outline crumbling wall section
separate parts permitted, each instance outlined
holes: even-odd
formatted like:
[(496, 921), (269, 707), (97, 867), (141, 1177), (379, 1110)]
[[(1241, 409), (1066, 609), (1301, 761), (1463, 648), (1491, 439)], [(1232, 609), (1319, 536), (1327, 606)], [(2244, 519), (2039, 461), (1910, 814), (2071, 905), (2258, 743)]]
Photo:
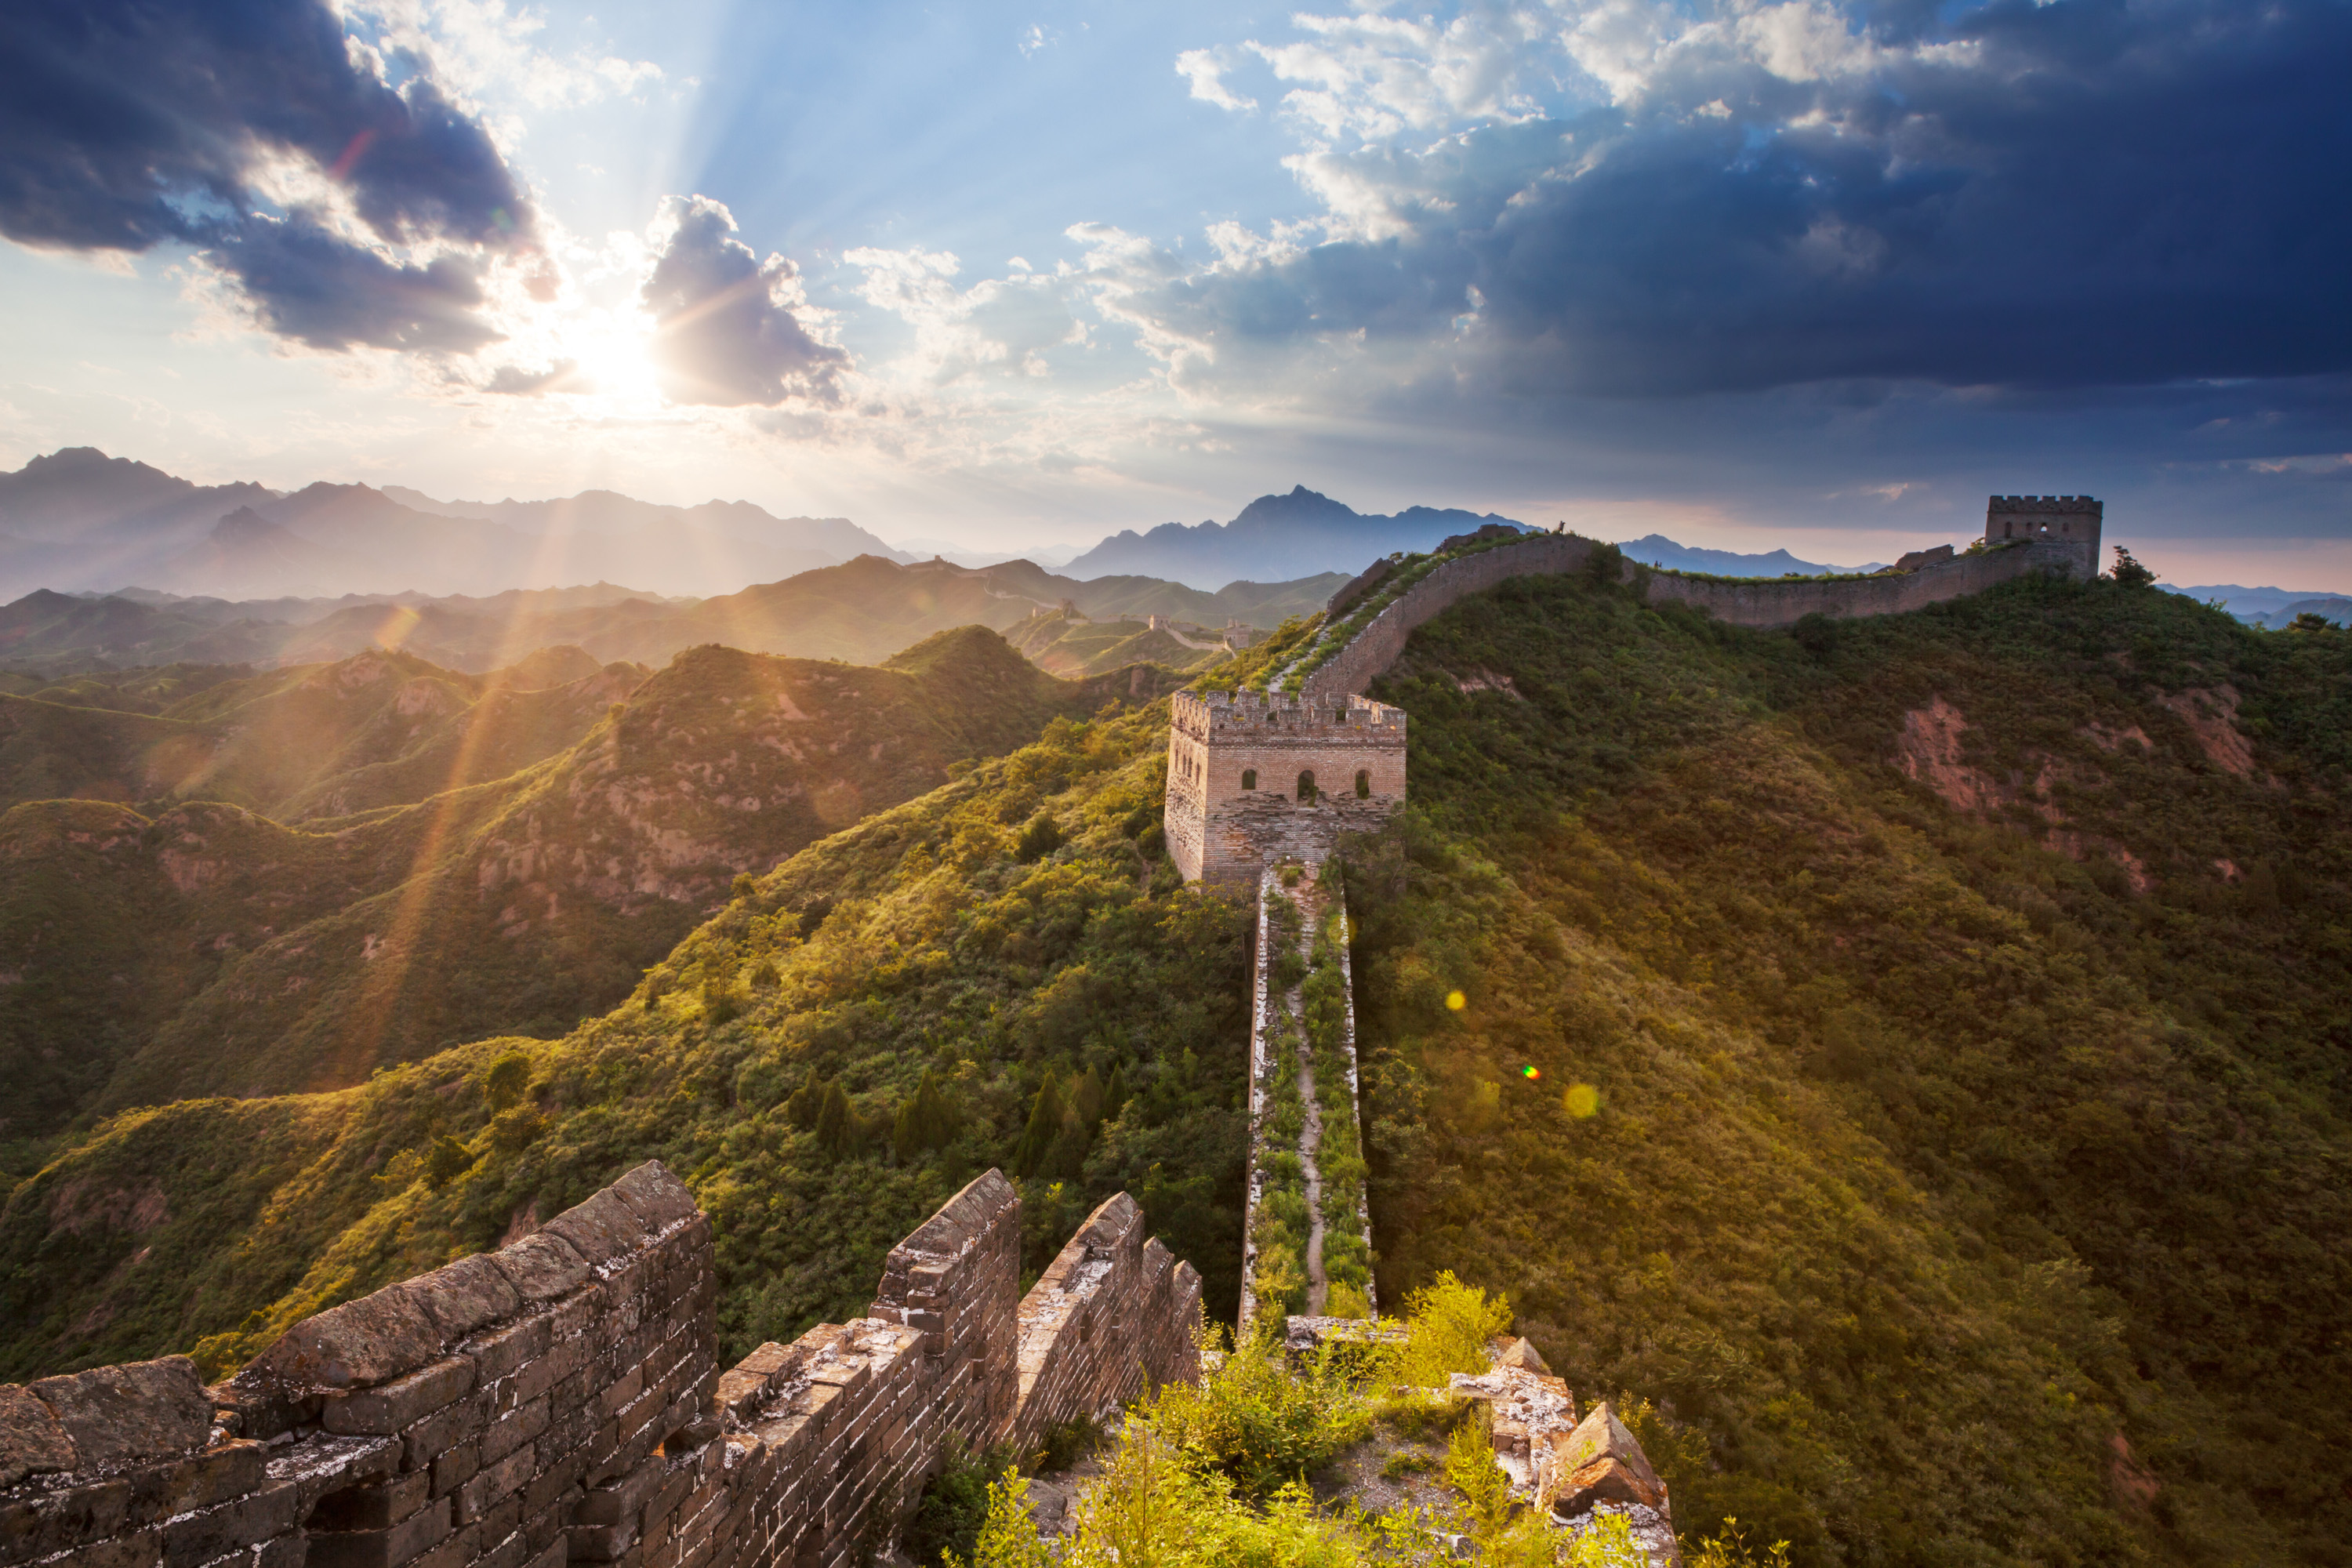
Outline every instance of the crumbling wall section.
[(303, 1321), (230, 1382), (205, 1391), (184, 1356), (44, 1380), (0, 1400), (14, 1415), (0, 1447), (50, 1412), (71, 1447), (0, 1472), (0, 1564), (50, 1559), (121, 1568), (184, 1568), (233, 1559), (262, 1568), (383, 1568), (419, 1561), (438, 1568), (545, 1568), (595, 1552), (596, 1538), (580, 1510), (596, 1491), (634, 1472), (706, 1408), (716, 1384), (710, 1229), (681, 1184), (657, 1164), (646, 1164), (508, 1249), (464, 1259)]
[(1020, 1222), (1018, 1194), (993, 1170), (974, 1182), (890, 1253), (871, 1316), (764, 1346), (720, 1374), (711, 1227), (675, 1175), (650, 1162), (509, 1248), (469, 1258), (302, 1321), (234, 1379), (206, 1390), (184, 1356), (0, 1387), (0, 1568), (44, 1562), (99, 1568), (540, 1568), (593, 1563), (625, 1568), (843, 1568), (895, 1536), (954, 1436), (976, 1447), (1082, 1415), (1103, 1415), (1150, 1382), (1194, 1377), (1199, 1278), (1142, 1236), (1141, 1212), (1124, 1195), (1101, 1208), (1026, 1304), (1017, 1300)]
[(1083, 1419), (1104, 1420), (1152, 1388), (1170, 1382), (1197, 1382), (1201, 1285), (1197, 1272), (1145, 1235), (1143, 1211), (1123, 1192), (1099, 1206), (1044, 1273), (1019, 1308), (1019, 1395), (1013, 1438), (1020, 1452), (1034, 1452), (1055, 1427)]

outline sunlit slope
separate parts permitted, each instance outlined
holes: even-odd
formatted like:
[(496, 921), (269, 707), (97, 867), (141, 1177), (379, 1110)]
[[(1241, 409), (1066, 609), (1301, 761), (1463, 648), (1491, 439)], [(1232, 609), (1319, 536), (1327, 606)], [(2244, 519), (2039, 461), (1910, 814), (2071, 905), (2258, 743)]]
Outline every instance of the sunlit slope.
[(64, 707), (44, 697), (0, 699), (0, 802), (65, 797), (107, 799), (158, 811), (179, 800), (219, 800), (290, 820), (407, 804), (449, 789), (504, 776), (568, 749), (645, 678), (642, 668), (619, 664), (546, 689), (518, 689), (514, 682), (446, 670), (409, 655), (370, 650), (341, 661), (212, 682), (152, 714), (110, 710), (102, 690), (77, 694), (91, 706)]
[(944, 782), (950, 763), (1013, 749), (1057, 714), (1091, 711), (1110, 693), (1150, 685), (1146, 671), (1092, 685), (1055, 680), (1017, 657), (994, 635), (972, 629), (931, 639), (885, 669), (767, 658), (714, 647), (688, 650), (562, 753), (506, 777), (360, 816), (286, 825), (226, 805), (188, 805), (151, 818), (90, 803), (32, 803), (16, 809), (0, 876), (0, 968), (18, 970), (26, 983), (0, 989), (0, 1055), (41, 1089), (5, 1111), (9, 1138), (40, 1135), (85, 1104), (109, 1110), (200, 1094), (258, 1095), (359, 1082), (375, 1067), (502, 1029), (553, 1035), (623, 995), (746, 871), (761, 871), (824, 832)]
[[(999, 1162), (1027, 1175), (1029, 1265), (1040, 1267), (1091, 1204), (1123, 1187), (1144, 1199), (1157, 1234), (1203, 1269), (1221, 1314), (1235, 1301), (1244, 1127), (1246, 913), (1181, 889), (1158, 845), (1165, 705), (1085, 722), (1054, 719), (1038, 742), (803, 850), (688, 937), (622, 1006), (557, 1041), (491, 1041), (444, 1053), (337, 1092), (268, 1100), (187, 1101), (117, 1118), (18, 1189), (0, 1213), (0, 1375), (195, 1347), (210, 1371), (239, 1361), (294, 1317), (476, 1247), (571, 1203), (651, 1151), (688, 1175), (718, 1223), (723, 1332), (739, 1348), (863, 1310), (882, 1253), (971, 1175)], [(492, 1063), (510, 1050), (526, 1058), (528, 1089), (503, 1112), (485, 1090)], [(1042, 1121), (1035, 1107), (1049, 1071), (1061, 1112)]]
[(1135, 622), (1072, 620), (1055, 613), (1014, 623), (1004, 634), (1014, 648), (1050, 672), (1067, 677), (1082, 677), (1113, 670), (1131, 663), (1150, 662), (1189, 673), (1222, 663), (1226, 655), (1221, 645), (1205, 649), (1189, 647), (1169, 632), (1150, 629), (1147, 624)]
[(2351, 1016), (2352, 646), (2340, 635), (2257, 634), (2183, 599), (2116, 587), (2020, 584), (1908, 617), (1758, 636), (1641, 609), (1629, 595), (1522, 582), (1433, 622), (1379, 689), (1412, 713), (1414, 816), (1350, 868), (1384, 1292), (1450, 1267), (1510, 1290), (1548, 1358), (1581, 1392), (1634, 1391), (1670, 1409), (1682, 1435), (1664, 1438), (1679, 1521), (1733, 1514), (1808, 1562), (2339, 1562), (2352, 1535), (2352, 1455), (2339, 1440), (2352, 1396), (2352, 1227)]

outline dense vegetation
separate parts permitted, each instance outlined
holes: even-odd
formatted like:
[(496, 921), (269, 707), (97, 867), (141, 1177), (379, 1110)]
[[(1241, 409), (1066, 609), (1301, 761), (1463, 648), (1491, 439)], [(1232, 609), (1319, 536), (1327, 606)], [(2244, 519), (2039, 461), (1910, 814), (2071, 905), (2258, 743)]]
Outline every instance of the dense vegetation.
[[(1448, 1269), (1513, 1298), (1522, 1325), (1584, 1400), (1620, 1394), (1689, 1531), (1730, 1514), (1803, 1563), (2352, 1562), (2352, 1464), (2337, 1437), (2352, 1385), (2341, 1304), (2352, 1281), (2351, 1022), (2352, 639), (2328, 630), (2263, 633), (2152, 590), (2026, 581), (1911, 616), (1758, 635), (1641, 604), (1638, 588), (1545, 578), (1465, 601), (1423, 629), (1378, 692), (1413, 715), (1413, 806), (1346, 857), (1378, 1283), (1391, 1301)], [(1238, 1296), (1247, 914), (1175, 883), (1157, 831), (1166, 711), (1147, 691), (1103, 691), (1020, 751), (817, 842), (733, 893), (614, 1010), (554, 1040), (485, 1039), (329, 1093), (137, 1110), (73, 1141), (0, 1210), (0, 1375), (195, 1347), (209, 1372), (235, 1363), (297, 1316), (508, 1235), (652, 1154), (681, 1171), (716, 1220), (730, 1351), (862, 1309), (887, 1247), (987, 1163), (1023, 1172), (1028, 1266), (1039, 1268), (1092, 1204), (1124, 1185), (1229, 1315)], [(1297, 622), (1213, 679), (1268, 667), (1313, 633)]]
[(2352, 1549), (2352, 1462), (2336, 1436), (2352, 1387), (2343, 1304), (2352, 1285), (2351, 1085), (2352, 641), (2332, 632), (2266, 634), (2152, 590), (2031, 581), (1904, 617), (1750, 635), (1573, 581), (1531, 580), (1464, 604), (1423, 631), (1380, 692), (1412, 712), (1414, 811), (1349, 861), (1383, 1289), (1449, 1266), (1514, 1295), (1529, 1332), (1574, 1387), (1648, 1396), (1679, 1510), (1749, 1520), (1807, 1562), (2345, 1562)]
[[(287, 824), (235, 805), (35, 800), (0, 816), (0, 1068), (16, 1093), (0, 1112), (0, 1170), (37, 1163), (47, 1137), (81, 1112), (211, 1094), (267, 1094), (359, 1083), (374, 1068), (496, 1032), (556, 1035), (614, 1004), (749, 872), (867, 813), (933, 788), (959, 763), (1020, 745), (1056, 714), (1090, 712), (1108, 692), (1150, 689), (1150, 671), (1069, 684), (1030, 667), (991, 633), (971, 629), (930, 639), (878, 669), (694, 648), (650, 680), (614, 671), (551, 690), (518, 692), (389, 654), (211, 687), (163, 720), (24, 701), (0, 713), (37, 713), (50, 751), (22, 726), (0, 748), (33, 772), (71, 753), (57, 738), (79, 727), (173, 725), (216, 739), (215, 764), (188, 786), (293, 809), (305, 800), (406, 797), (370, 812)], [(476, 783), (494, 756), (519, 765)]]
[[(732, 1353), (865, 1307), (883, 1252), (973, 1174), (1001, 1161), (1051, 1107), (1025, 1184), (1028, 1264), (1040, 1269), (1093, 1205), (1123, 1187), (1146, 1204), (1155, 1232), (1203, 1269), (1213, 1310), (1229, 1318), (1238, 1296), (1245, 913), (1234, 904), (1183, 892), (1156, 846), (1163, 706), (1048, 723), (1039, 742), (811, 847), (739, 896), (645, 978), (628, 1004), (556, 1041), (496, 1040), (444, 1053), (337, 1093), (264, 1100), (201, 1100), (119, 1117), (17, 1189), (0, 1215), (0, 1367), (10, 1373), (195, 1345), (208, 1371), (236, 1363), (293, 1319), (460, 1252), (493, 1245), (519, 1222), (574, 1203), (634, 1160), (657, 1154), (688, 1177), (719, 1227), (723, 1339)], [(492, 1086), (501, 1062), (520, 1058), (523, 1089)]]

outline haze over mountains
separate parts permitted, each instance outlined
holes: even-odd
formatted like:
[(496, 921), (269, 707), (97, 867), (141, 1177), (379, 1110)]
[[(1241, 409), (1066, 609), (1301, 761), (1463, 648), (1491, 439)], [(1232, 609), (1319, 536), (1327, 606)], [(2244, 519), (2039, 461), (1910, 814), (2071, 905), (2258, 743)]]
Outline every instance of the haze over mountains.
[[(1230, 521), (1123, 531), (1071, 554), (1056, 573), (1030, 559), (933, 548), (927, 560), (843, 518), (777, 517), (745, 500), (666, 507), (602, 489), (555, 500), (443, 500), (403, 486), (317, 483), (287, 494), (247, 482), (205, 487), (138, 462), (77, 447), (35, 458), (0, 482), (0, 656), (48, 670), (179, 661), (278, 664), (341, 658), (367, 646), (406, 647), (449, 668), (480, 673), (543, 646), (575, 645), (597, 658), (661, 662), (681, 647), (713, 639), (757, 651), (875, 662), (933, 631), (972, 623), (1000, 629), (1067, 602), (1087, 619), (1159, 615), (1215, 627), (1233, 620), (1265, 629), (1319, 607), (1333, 587), (1381, 554), (1423, 551), (1484, 524), (1529, 525), (1493, 514), (1423, 506), (1370, 515), (1303, 486), (1252, 500)], [(1781, 549), (1758, 554), (1687, 546), (1654, 533), (1622, 545), (1630, 559), (1669, 569), (1744, 577), (1874, 571), (1802, 560)], [(2265, 626), (2312, 610), (2341, 622), (2352, 609), (2342, 595), (2231, 586), (2183, 590)], [(1148, 657), (1182, 655), (1175, 642)]]

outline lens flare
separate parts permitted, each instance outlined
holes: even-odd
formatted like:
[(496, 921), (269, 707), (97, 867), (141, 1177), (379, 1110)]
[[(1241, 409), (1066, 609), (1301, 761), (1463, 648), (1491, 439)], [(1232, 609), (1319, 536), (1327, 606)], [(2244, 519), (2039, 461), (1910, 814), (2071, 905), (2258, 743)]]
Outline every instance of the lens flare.
[(1526, 1065), (1520, 1069), (1524, 1078), (1531, 1082), (1540, 1079), (1541, 1076), (1540, 1069), (1533, 1065)]
[(1449, 992), (1445, 999), (1445, 1004), (1449, 1010), (1461, 1011), (1466, 1005), (1466, 997), (1461, 990), (1456, 989)]
[(1600, 1101), (1599, 1092), (1594, 1086), (1585, 1083), (1578, 1083), (1570, 1087), (1563, 1095), (1563, 1105), (1570, 1115), (1579, 1120), (1590, 1119), (1597, 1113)]

